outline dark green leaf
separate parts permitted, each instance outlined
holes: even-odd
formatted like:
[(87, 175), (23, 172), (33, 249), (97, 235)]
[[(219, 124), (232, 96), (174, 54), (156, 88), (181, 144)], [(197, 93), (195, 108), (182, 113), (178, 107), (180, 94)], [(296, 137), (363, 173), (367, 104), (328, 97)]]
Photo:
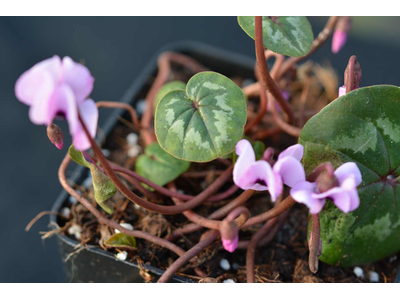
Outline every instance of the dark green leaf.
[(338, 209), (329, 201), (321, 213), (321, 236), (323, 244), (321, 260), (330, 264), (345, 266), (369, 263), (383, 258), (400, 251), (400, 185), (389, 178), (400, 176), (400, 88), (392, 86), (374, 86), (355, 90), (339, 98), (325, 108), (318, 114), (309, 120), (302, 131), (299, 141), (305, 148), (303, 160), (306, 173), (310, 172), (319, 164), (326, 161), (330, 161), (337, 167), (346, 162), (352, 161), (357, 164), (362, 174), (363, 181), (358, 188), (361, 203), (358, 209), (346, 215)]
[(195, 75), (187, 82), (186, 92), (178, 90), (172, 91), (165, 95), (158, 105), (155, 116), (155, 129), (157, 138), (160, 145), (165, 151), (178, 158), (185, 160), (199, 162), (207, 162), (232, 152), (236, 144), (241, 138), (246, 120), (246, 106), (244, 94), (236, 84), (226, 77), (214, 72), (203, 72)]
[(181, 174), (187, 171), (190, 166), (190, 162), (178, 159), (172, 156), (166, 152), (161, 148), (157, 142), (155, 142), (145, 148), (145, 153), (139, 156), (136, 162), (136, 172), (140, 175), (161, 186), (176, 179)]
[[(268, 17), (264, 16), (262, 21), (263, 33), (263, 42), (265, 47), (276, 53), (296, 57), (300, 57), (308, 54), (312, 46), (313, 40), (313, 34), (311, 26), (306, 17)], [(255, 38), (254, 16), (238, 16), (238, 22), (241, 27), (250, 37)]]

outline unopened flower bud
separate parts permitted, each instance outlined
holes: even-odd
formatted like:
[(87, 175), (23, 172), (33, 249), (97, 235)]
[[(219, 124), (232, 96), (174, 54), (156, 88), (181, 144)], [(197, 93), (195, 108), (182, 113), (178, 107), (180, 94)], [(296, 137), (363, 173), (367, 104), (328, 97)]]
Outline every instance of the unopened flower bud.
[(236, 222), (230, 222), (226, 220), (223, 220), (220, 225), (220, 230), (222, 243), (225, 250), (231, 253), (235, 251), (238, 245), (238, 229), (235, 223)]
[[(350, 92), (352, 90), (359, 88), (362, 76), (362, 68), (355, 55), (354, 55), (350, 57), (349, 61), (344, 73), (344, 80), (346, 88), (346, 93)], [(350, 86), (350, 90), (347, 90), (347, 84), (350, 80), (352, 83)]]
[(57, 148), (61, 150), (63, 147), (63, 134), (61, 130), (58, 125), (52, 124), (47, 127), (47, 134), (49, 139)]
[(332, 44), (332, 52), (336, 54), (337, 53), (343, 48), (347, 40), (348, 32), (350, 31), (351, 25), (351, 18), (347, 16), (340, 18), (337, 24), (333, 35)]

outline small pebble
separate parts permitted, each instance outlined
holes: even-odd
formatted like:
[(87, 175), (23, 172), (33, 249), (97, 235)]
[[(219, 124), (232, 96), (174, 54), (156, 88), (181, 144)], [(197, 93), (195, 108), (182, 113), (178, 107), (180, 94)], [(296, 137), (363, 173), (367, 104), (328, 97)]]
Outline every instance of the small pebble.
[(66, 207), (64, 207), (61, 209), (61, 213), (63, 217), (68, 218), (68, 216), (69, 216), (71, 212), (70, 208)]
[(369, 271), (369, 278), (371, 282), (379, 282), (379, 277), (378, 273), (377, 273), (373, 271)]
[(240, 266), (236, 263), (234, 263), (233, 262), (232, 267), (234, 270), (238, 270)]
[(135, 133), (132, 133), (128, 134), (126, 138), (127, 142), (128, 145), (132, 146), (137, 145), (138, 139), (138, 135)]
[(353, 270), (354, 274), (359, 278), (363, 278), (364, 276), (363, 269), (359, 267), (355, 267)]
[(141, 150), (141, 147), (137, 145), (135, 145), (130, 147), (127, 154), (128, 154), (128, 156), (133, 158), (138, 156)]
[(138, 102), (136, 104), (136, 110), (139, 115), (143, 114), (144, 110), (145, 112), (146, 106), (146, 100), (144, 99), (140, 99), (142, 100), (138, 100)]
[(128, 253), (125, 251), (121, 251), (123, 252), (119, 252), (116, 256), (117, 259), (124, 261), (126, 260)]
[(75, 224), (72, 225), (72, 226), (68, 228), (68, 232), (70, 235), (74, 235), (77, 240), (80, 240), (81, 236), (82, 229), (79, 225)]
[(224, 283), (234, 283), (236, 282), (232, 279), (227, 279), (222, 282)]
[(220, 262), (220, 266), (222, 269), (227, 271), (230, 270), (230, 264), (228, 260), (226, 259), (222, 259)]
[(102, 152), (105, 157), (107, 157), (111, 154), (110, 150), (106, 149), (102, 149)]
[[(121, 226), (129, 230), (134, 230), (134, 228), (131, 224), (127, 223), (120, 223), (120, 227)], [(119, 233), (121, 232), (117, 229), (115, 229), (115, 233)]]

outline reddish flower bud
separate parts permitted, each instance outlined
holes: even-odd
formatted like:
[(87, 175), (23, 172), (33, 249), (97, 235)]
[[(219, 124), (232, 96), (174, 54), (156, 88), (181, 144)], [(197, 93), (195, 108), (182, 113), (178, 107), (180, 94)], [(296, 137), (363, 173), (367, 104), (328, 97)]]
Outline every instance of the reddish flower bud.
[(47, 134), (49, 139), (57, 148), (61, 150), (63, 147), (63, 134), (61, 130), (58, 125), (52, 124), (47, 127)]
[(235, 251), (238, 245), (238, 233), (239, 231), (234, 221), (231, 222), (225, 219), (221, 222), (220, 227), (220, 231), (222, 243), (225, 250), (231, 253)]

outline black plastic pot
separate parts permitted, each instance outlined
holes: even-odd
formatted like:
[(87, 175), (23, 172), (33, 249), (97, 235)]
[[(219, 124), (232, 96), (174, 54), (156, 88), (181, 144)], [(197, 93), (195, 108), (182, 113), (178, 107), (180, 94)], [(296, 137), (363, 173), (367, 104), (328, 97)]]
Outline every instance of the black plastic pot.
[[(130, 262), (117, 260), (112, 253), (107, 252), (96, 246), (89, 247), (76, 253), (69, 259), (65, 262), (69, 254), (77, 250), (73, 248), (78, 245), (78, 242), (62, 234), (57, 234), (57, 239), (67, 281), (74, 282), (143, 282), (143, 278), (139, 274), (139, 268), (137, 264)], [(254, 68), (255, 60), (244, 56), (218, 49), (196, 42), (187, 41), (173, 44), (160, 50), (151, 61), (149, 64), (126, 92), (120, 102), (134, 104), (138, 100), (138, 96), (144, 88), (150, 77), (156, 75), (157, 71), (157, 59), (160, 53), (167, 51), (173, 51), (185, 54), (195, 59), (211, 70), (218, 72), (227, 76), (239, 76), (254, 79)], [(117, 117), (124, 114), (124, 110), (115, 110), (105, 124), (101, 127), (107, 137), (117, 123)], [(71, 177), (72, 182), (81, 183), (87, 176), (87, 169), (79, 166), (75, 171)], [(51, 211), (58, 212), (68, 200), (69, 196), (65, 190), (58, 197)], [(157, 279), (164, 271), (154, 267), (146, 265), (147, 270)], [(174, 276), (170, 282), (193, 282), (191, 280), (178, 276)], [(58, 223), (56, 214), (50, 216), (50, 223)]]

